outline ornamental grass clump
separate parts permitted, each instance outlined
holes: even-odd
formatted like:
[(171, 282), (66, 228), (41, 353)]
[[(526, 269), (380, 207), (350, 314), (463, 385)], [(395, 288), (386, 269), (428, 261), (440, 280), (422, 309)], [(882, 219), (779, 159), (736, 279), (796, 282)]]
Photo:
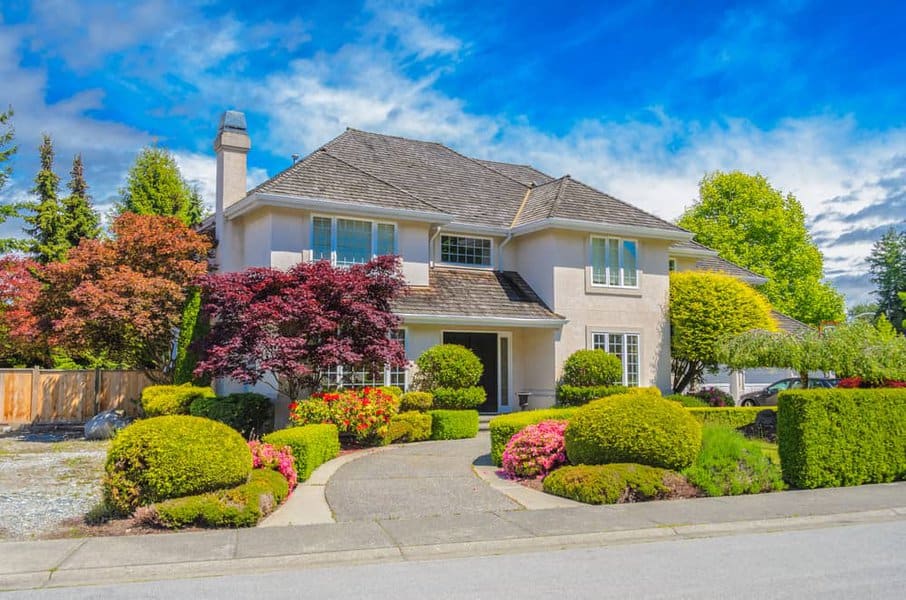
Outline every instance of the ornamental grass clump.
[(512, 478), (534, 478), (543, 477), (556, 468), (567, 463), (564, 439), (564, 432), (568, 423), (564, 421), (548, 420), (527, 427), (516, 434), (511, 438), (502, 455), (502, 462), (505, 473)]
[(400, 401), (397, 397), (379, 388), (363, 388), (313, 394), (309, 399), (290, 404), (290, 417), (292, 422), (297, 425), (328, 423), (336, 425), (341, 436), (351, 438), (357, 443), (365, 445), (385, 445), (389, 439), (390, 422), (399, 409)]
[(707, 496), (719, 496), (751, 494), (780, 490), (784, 487), (780, 466), (772, 462), (762, 451), (762, 447), (758, 442), (749, 440), (739, 433), (731, 429), (713, 426), (704, 428), (701, 451), (692, 466), (683, 471), (689, 482), (701, 489)]
[(295, 461), (292, 453), (292, 449), (288, 446), (278, 448), (271, 444), (266, 443), (255, 440), (248, 443), (252, 456), (254, 469), (271, 469), (279, 472), (287, 481), (290, 492), (296, 487), (298, 480), (298, 476), (295, 467)]

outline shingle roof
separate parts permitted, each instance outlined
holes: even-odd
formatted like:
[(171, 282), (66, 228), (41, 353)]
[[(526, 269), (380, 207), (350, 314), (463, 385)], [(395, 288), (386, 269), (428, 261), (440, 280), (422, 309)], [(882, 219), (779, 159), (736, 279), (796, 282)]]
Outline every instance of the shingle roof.
[[(668, 222), (566, 176), (556, 180), (531, 166), (469, 158), (440, 144), (349, 129), (312, 154), (251, 191), (296, 195), (399, 209), (440, 211), (450, 215), (456, 223), (506, 228), (546, 218), (557, 218), (678, 231), (684, 231)], [(560, 189), (553, 193), (554, 182), (560, 182)]]
[(797, 334), (809, 331), (813, 328), (807, 324), (772, 309), (772, 315), (781, 330), (787, 333)]
[(438, 211), (438, 209), (417, 197), (397, 188), (362, 170), (322, 150), (318, 150), (254, 189), (249, 193), (257, 192), (319, 198), (336, 201), (370, 205), (388, 208), (428, 211)]
[(758, 284), (767, 282), (767, 278), (727, 260), (721, 258), (716, 256), (699, 259), (695, 265), (695, 270), (704, 271), (713, 271), (727, 274), (751, 283)]
[(713, 253), (714, 251), (706, 246), (692, 240), (687, 240), (685, 241), (677, 242), (671, 245), (671, 249), (679, 249), (699, 251), (704, 251)]
[(394, 305), (394, 312), (402, 314), (425, 315), (439, 315), (459, 317), (488, 317), (534, 319), (564, 319), (552, 312), (518, 273), (483, 270), (467, 270), (436, 267), (430, 270), (430, 285), (426, 287), (410, 287), (407, 295), (397, 300)]

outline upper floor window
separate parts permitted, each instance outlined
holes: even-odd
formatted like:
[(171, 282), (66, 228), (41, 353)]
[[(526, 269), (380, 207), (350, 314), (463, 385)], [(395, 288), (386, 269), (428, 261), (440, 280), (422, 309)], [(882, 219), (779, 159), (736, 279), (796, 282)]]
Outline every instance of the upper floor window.
[(441, 235), (441, 262), (469, 266), (487, 267), (491, 266), (491, 239), (446, 235)]
[(638, 287), (638, 243), (633, 240), (614, 238), (593, 237), (591, 242), (592, 264), (592, 285), (624, 287)]
[(675, 258), (670, 257), (668, 260), (668, 271), (672, 273), (676, 271), (677, 264)]
[(328, 260), (339, 266), (365, 263), (377, 256), (396, 253), (396, 228), (394, 224), (350, 219), (315, 216), (312, 220), (312, 260)]

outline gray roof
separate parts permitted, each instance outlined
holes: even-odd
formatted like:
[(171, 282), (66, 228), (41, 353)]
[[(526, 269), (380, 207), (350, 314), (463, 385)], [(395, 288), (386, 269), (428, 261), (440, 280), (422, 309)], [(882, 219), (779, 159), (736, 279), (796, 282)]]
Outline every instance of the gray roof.
[(772, 315), (777, 323), (781, 331), (793, 334), (798, 334), (812, 330), (813, 328), (807, 324), (786, 315), (775, 310), (772, 310)]
[[(250, 192), (302, 196), (390, 208), (447, 213), (457, 223), (505, 228), (547, 218), (556, 218), (680, 231), (679, 227), (566, 176), (556, 180), (531, 166), (469, 158), (441, 144), (349, 129), (332, 141)], [(561, 186), (558, 190), (552, 189), (556, 182)]]
[(695, 265), (695, 270), (704, 271), (710, 271), (724, 273), (730, 275), (747, 282), (757, 285), (767, 283), (768, 279), (750, 270), (717, 256), (713, 256), (699, 259)]
[(551, 311), (518, 273), (483, 270), (469, 270), (435, 267), (430, 270), (430, 285), (426, 287), (410, 287), (407, 294), (394, 303), (393, 311), (401, 314), (438, 315), (460, 317), (487, 317), (533, 319), (564, 319), (559, 315)]
[(709, 252), (713, 253), (715, 251), (693, 240), (688, 240), (686, 241), (677, 242), (671, 245), (671, 249), (679, 249)]

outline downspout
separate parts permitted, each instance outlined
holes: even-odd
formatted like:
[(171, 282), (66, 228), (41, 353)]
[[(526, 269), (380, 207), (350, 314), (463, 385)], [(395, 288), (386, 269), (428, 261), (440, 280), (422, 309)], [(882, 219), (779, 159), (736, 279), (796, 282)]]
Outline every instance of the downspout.
[(442, 230), (442, 225), (437, 225), (436, 229), (429, 239), (429, 266), (432, 267), (434, 266), (434, 255), (435, 251), (434, 242)]
[(500, 243), (498, 247), (497, 258), (497, 271), (501, 271), (501, 263), (503, 252), (503, 248), (510, 242), (513, 237), (513, 233), (508, 233), (506, 238)]

